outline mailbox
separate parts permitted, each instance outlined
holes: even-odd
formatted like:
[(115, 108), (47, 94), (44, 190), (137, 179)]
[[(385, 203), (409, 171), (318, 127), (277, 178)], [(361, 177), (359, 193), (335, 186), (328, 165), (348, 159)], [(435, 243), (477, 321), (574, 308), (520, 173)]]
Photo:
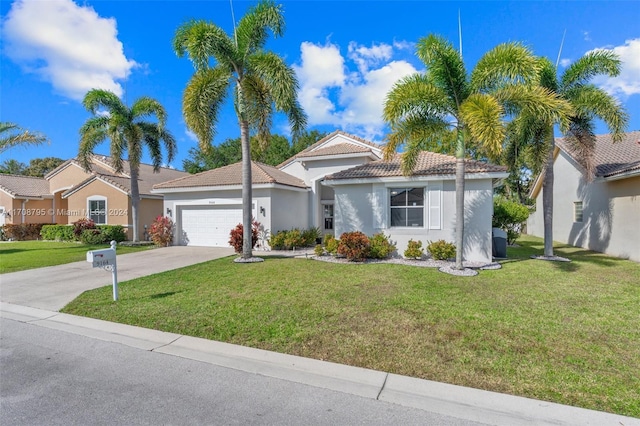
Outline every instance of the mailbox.
[(116, 253), (114, 249), (108, 248), (110, 249), (105, 249), (89, 251), (87, 252), (86, 257), (87, 262), (92, 263), (94, 267), (98, 267), (111, 266), (115, 265)]

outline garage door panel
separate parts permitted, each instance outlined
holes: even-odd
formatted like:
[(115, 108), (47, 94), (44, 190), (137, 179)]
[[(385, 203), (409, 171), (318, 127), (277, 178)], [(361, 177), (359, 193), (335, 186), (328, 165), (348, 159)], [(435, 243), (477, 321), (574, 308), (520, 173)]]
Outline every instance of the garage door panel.
[(242, 222), (242, 209), (236, 206), (195, 206), (181, 208), (179, 236), (181, 245), (203, 246), (228, 247), (229, 233), (237, 224)]

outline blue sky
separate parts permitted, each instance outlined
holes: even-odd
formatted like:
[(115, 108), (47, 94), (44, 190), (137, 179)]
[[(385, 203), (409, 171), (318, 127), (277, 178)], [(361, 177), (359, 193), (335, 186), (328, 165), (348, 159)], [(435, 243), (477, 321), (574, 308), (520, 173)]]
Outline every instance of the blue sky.
[[(546, 56), (555, 62), (563, 35), (566, 31), (560, 62), (560, 70), (592, 49), (611, 49), (619, 54), (624, 63), (622, 75), (615, 79), (601, 79), (596, 82), (618, 98), (625, 106), (631, 117), (629, 131), (640, 129), (640, 1), (472, 1), (299, 1), (282, 1), (287, 27), (284, 37), (269, 40), (267, 48), (283, 56), (296, 71), (301, 87), (299, 98), (309, 118), (309, 129), (329, 131), (340, 129), (376, 142), (382, 142), (386, 130), (381, 114), (384, 96), (397, 79), (423, 68), (414, 53), (415, 44), (420, 37), (436, 32), (458, 45), (458, 12), (461, 17), (463, 36), (463, 55), (469, 71), (485, 52), (502, 42), (519, 41), (530, 47), (537, 55)], [(169, 115), (168, 126), (178, 142), (178, 155), (171, 165), (179, 169), (190, 148), (198, 144), (186, 128), (181, 113), (181, 94), (194, 70), (188, 59), (176, 57), (170, 43), (177, 27), (190, 19), (210, 20), (231, 33), (233, 25), (229, 0), (191, 1), (1, 0), (0, 7), (2, 21), (0, 121), (14, 122), (25, 128), (42, 132), (50, 138), (50, 144), (34, 148), (16, 148), (4, 153), (0, 161), (12, 158), (25, 163), (34, 158), (54, 156), (66, 159), (77, 155), (78, 129), (90, 115), (81, 105), (82, 96), (91, 88), (98, 87), (114, 91), (129, 104), (140, 96), (151, 96), (163, 104)], [(229, 102), (219, 119), (214, 145), (239, 136), (237, 121)], [(253, 3), (234, 0), (232, 5), (237, 21)], [(287, 127), (282, 117), (276, 117), (273, 132), (287, 135)], [(598, 122), (597, 133), (607, 133), (606, 128)], [(97, 152), (109, 153), (106, 141)]]

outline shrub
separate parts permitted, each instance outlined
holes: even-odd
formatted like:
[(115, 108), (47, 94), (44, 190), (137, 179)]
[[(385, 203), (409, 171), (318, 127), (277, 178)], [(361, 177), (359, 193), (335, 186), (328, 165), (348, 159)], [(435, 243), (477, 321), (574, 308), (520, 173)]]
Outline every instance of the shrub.
[[(243, 250), (243, 226), (240, 222), (235, 228), (230, 231), (230, 237), (229, 244), (234, 247), (235, 252), (240, 254)], [(260, 225), (257, 221), (253, 220), (252, 225), (252, 250), (257, 243), (258, 239), (258, 229)]]
[(303, 232), (296, 228), (295, 228), (285, 233), (284, 243), (285, 249), (289, 250), (290, 249), (295, 249), (295, 247), (302, 247), (306, 246), (303, 236)]
[(170, 218), (162, 216), (158, 216), (152, 223), (149, 229), (149, 235), (154, 244), (161, 247), (166, 247), (170, 245), (173, 240), (174, 223)]
[(84, 230), (91, 229), (96, 229), (96, 226), (93, 220), (87, 218), (83, 218), (73, 223), (73, 233), (76, 240), (80, 240)]
[(494, 211), (492, 221), (492, 226), (498, 228), (502, 229), (507, 232), (507, 240), (508, 244), (513, 244), (517, 238), (519, 238), (523, 224), (528, 219), (530, 212), (527, 207), (519, 203), (507, 199), (501, 196), (494, 197)]
[(106, 242), (109, 243), (112, 241), (121, 242), (127, 239), (126, 231), (122, 225), (98, 225), (97, 228), (104, 234)]
[(455, 257), (456, 253), (456, 249), (455, 245), (444, 240), (437, 240), (439, 241), (432, 242), (430, 241), (427, 247), (427, 249), (433, 259), (440, 260), (447, 260)]
[(383, 259), (387, 258), (395, 251), (396, 247), (384, 233), (378, 233), (373, 235), (370, 239), (370, 245), (369, 250), (368, 257), (376, 259)]
[(321, 233), (320, 229), (316, 227), (313, 227), (309, 229), (302, 232), (302, 236), (303, 246), (308, 246), (308, 247), (316, 245), (318, 240), (321, 238)]
[(324, 249), (322, 245), (321, 244), (317, 244), (314, 249), (314, 252), (316, 256), (323, 256), (324, 254)]
[(317, 228), (311, 228), (304, 231), (294, 228), (288, 231), (284, 230), (279, 231), (274, 235), (269, 238), (269, 244), (272, 249), (279, 250), (290, 250), (299, 247), (310, 247), (315, 245), (318, 238), (320, 238), (320, 230)]
[(328, 253), (335, 256), (337, 253), (338, 248), (340, 241), (340, 240), (335, 238), (333, 235), (327, 234), (325, 237), (325, 248), (327, 252)]
[(280, 231), (273, 235), (269, 238), (269, 244), (272, 249), (277, 250), (283, 250), (285, 247), (285, 239), (287, 232), (288, 231)]
[(73, 226), (67, 225), (44, 225), (41, 230), (40, 234), (43, 240), (47, 240), (58, 241), (72, 241), (75, 239)]
[(348, 232), (341, 235), (339, 244), (337, 250), (338, 254), (344, 255), (349, 261), (364, 261), (369, 251), (370, 243), (369, 238), (363, 233), (359, 231), (352, 232)]
[(424, 250), (422, 246), (422, 242), (420, 240), (416, 241), (410, 239), (407, 244), (407, 248), (404, 252), (404, 257), (411, 259), (421, 259), (424, 253)]
[(29, 240), (36, 240), (40, 238), (40, 234), (43, 226), (48, 224), (38, 223), (29, 223), (27, 224), (6, 224), (2, 227), (5, 239), (10, 240), (22, 241)]
[(95, 245), (104, 244), (110, 242), (106, 238), (104, 233), (99, 229), (95, 228), (91, 229), (85, 229), (80, 236), (80, 241), (84, 244), (91, 245)]

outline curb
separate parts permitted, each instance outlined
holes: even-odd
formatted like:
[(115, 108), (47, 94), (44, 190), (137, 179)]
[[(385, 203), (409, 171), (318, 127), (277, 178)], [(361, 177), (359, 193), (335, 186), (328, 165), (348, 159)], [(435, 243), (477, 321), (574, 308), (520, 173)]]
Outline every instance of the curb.
[(368, 369), (263, 350), (122, 324), (0, 302), (0, 318), (22, 322), (97, 339), (122, 344), (140, 349), (194, 360), (260, 375), (346, 393), (428, 411), (461, 419), (505, 426), (538, 424), (569, 425), (595, 425), (640, 426), (640, 419), (537, 400), (404, 376)]

